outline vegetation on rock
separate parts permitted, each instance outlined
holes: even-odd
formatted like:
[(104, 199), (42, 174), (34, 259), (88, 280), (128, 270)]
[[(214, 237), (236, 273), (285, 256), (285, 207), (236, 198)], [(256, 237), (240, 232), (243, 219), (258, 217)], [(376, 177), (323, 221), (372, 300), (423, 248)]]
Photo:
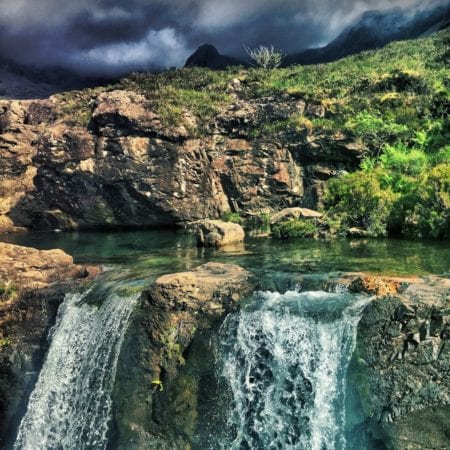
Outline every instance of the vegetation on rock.
[(274, 238), (278, 239), (301, 238), (306, 238), (315, 237), (318, 232), (318, 226), (314, 221), (310, 220), (297, 219), (294, 219), (276, 224), (272, 227), (272, 234)]

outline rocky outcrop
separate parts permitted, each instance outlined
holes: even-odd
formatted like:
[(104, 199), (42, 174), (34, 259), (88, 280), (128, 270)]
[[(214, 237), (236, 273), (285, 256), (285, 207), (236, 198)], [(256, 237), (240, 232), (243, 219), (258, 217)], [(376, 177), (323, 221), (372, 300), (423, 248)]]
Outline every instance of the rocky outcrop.
[(236, 309), (239, 301), (252, 293), (254, 286), (250, 274), (236, 265), (209, 263), (188, 272), (162, 276), (141, 296), (140, 307), (133, 318), (120, 355), (114, 398), (118, 448), (134, 449), (147, 448), (164, 449), (187, 448), (192, 440), (200, 413), (197, 403), (200, 389), (205, 385), (213, 389), (212, 372), (214, 367), (214, 358), (210, 338), (228, 312)]
[(374, 437), (385, 444), (386, 448), (397, 450), (429, 449), (434, 450), (448, 448), (450, 444), (449, 432), (450, 423), (450, 280), (441, 278), (407, 279), (348, 275), (343, 282), (354, 292), (365, 292), (377, 296), (366, 308), (358, 328), (357, 346), (349, 370), (349, 384), (356, 392), (349, 397), (355, 401), (351, 408), (361, 411), (352, 418), (354, 426), (358, 427), (364, 422), (369, 426)]
[(196, 228), (197, 242), (198, 246), (213, 247), (217, 247), (215, 248), (242, 243), (245, 237), (245, 233), (241, 225), (234, 223), (215, 220), (206, 220), (192, 225)]
[(55, 319), (57, 310), (64, 297), (69, 282), (95, 273), (96, 269), (83, 267), (73, 264), (73, 259), (61, 250), (42, 251), (8, 244), (0, 243), (0, 447), (5, 448), (12, 436), (8, 434), (17, 428), (17, 422), (20, 418), (38, 374), (47, 346), (47, 334)]
[(296, 206), (315, 208), (320, 205), (325, 180), (357, 165), (364, 145), (339, 133), (331, 134), (309, 128), (307, 121), (296, 130), (289, 129), (267, 136), (258, 132), (265, 124), (288, 119), (292, 116), (319, 117), (329, 114), (323, 105), (289, 96), (242, 99), (239, 93), (239, 79), (231, 88), (233, 101), (202, 125), (193, 114), (183, 111), (176, 125), (163, 120), (152, 100), (132, 91), (92, 91), (92, 95), (71, 93), (70, 101), (60, 95), (41, 101), (4, 101), (0, 105), (0, 231), (14, 231), (22, 228), (43, 229), (72, 229), (174, 226), (178, 223), (208, 218), (215, 219), (230, 211), (246, 212), (256, 214)]

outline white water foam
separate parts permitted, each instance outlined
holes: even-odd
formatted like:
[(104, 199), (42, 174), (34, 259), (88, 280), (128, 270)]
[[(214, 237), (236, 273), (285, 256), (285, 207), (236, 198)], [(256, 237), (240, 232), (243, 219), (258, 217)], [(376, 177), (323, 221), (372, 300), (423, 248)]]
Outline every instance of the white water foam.
[(111, 397), (119, 353), (130, 314), (137, 299), (137, 295), (125, 298), (110, 293), (101, 305), (97, 306), (82, 302), (88, 294), (68, 294), (58, 313), (57, 321), (52, 332), (51, 343), (47, 356), (35, 387), (30, 397), (27, 410), (21, 422), (14, 448), (16, 450), (62, 450), (106, 449), (112, 403)]
[(333, 294), (322, 292), (288, 292), (284, 294), (274, 293), (261, 293), (246, 307), (236, 314), (228, 317), (221, 330), (221, 351), (223, 359), (220, 372), (230, 391), (231, 407), (228, 422), (230, 433), (221, 448), (237, 449), (332, 450), (345, 449), (345, 405), (346, 373), (355, 344), (357, 327), (362, 310), (369, 300), (365, 297), (357, 297), (346, 294)]

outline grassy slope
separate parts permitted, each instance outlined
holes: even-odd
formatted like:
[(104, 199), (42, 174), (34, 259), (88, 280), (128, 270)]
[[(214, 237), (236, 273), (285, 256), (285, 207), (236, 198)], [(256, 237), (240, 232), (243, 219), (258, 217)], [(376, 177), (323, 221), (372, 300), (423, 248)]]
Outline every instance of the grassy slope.
[[(320, 103), (327, 107), (327, 118), (309, 119), (302, 116), (294, 116), (289, 119), (260, 125), (257, 135), (266, 135), (306, 125), (318, 131), (341, 131), (362, 139), (369, 150), (359, 173), (331, 182), (326, 204), (331, 228), (337, 231), (353, 226), (365, 228), (371, 235), (400, 234), (421, 237), (450, 237), (449, 198), (450, 172), (449, 122), (448, 117), (450, 93), (449, 51), (450, 33), (448, 29), (428, 38), (393, 43), (380, 50), (361, 53), (333, 63), (309, 66), (297, 66), (273, 70), (232, 68), (221, 73), (199, 68), (169, 71), (161, 74), (139, 74), (133, 75), (106, 89), (123, 89), (136, 91), (146, 96), (160, 114), (166, 125), (175, 125), (185, 110), (197, 117), (199, 125), (196, 135), (201, 134), (203, 127), (224, 105), (234, 100), (225, 92), (232, 79), (237, 78), (243, 81), (239, 95), (243, 99), (282, 94)], [(62, 113), (83, 124), (89, 119), (89, 100), (105, 88), (74, 93), (66, 93), (61, 96), (64, 102)]]

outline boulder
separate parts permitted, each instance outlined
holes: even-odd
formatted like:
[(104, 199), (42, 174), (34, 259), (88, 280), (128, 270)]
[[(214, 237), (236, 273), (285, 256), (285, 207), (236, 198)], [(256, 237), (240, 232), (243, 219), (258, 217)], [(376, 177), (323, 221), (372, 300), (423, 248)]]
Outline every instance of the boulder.
[(165, 275), (159, 278), (141, 294), (140, 304), (132, 318), (119, 359), (115, 390), (113, 395), (119, 447), (134, 450), (146, 448), (149, 441), (160, 449), (190, 448), (198, 421), (207, 420), (198, 406), (198, 398), (205, 382), (211, 379), (209, 371), (214, 367), (213, 338), (226, 315), (238, 307), (239, 301), (252, 294), (255, 288), (251, 274), (239, 266), (228, 264), (208, 263), (191, 271)]
[(358, 401), (350, 407), (352, 411), (361, 410), (359, 420), (355, 414), (354, 421), (367, 424), (374, 436), (381, 436), (386, 448), (397, 450), (425, 449), (434, 450), (450, 448), (449, 434), (442, 431), (450, 429), (450, 380), (448, 373), (450, 365), (449, 336), (445, 331), (450, 328), (450, 280), (438, 277), (416, 278), (392, 278), (367, 275), (347, 274), (338, 284), (347, 285), (351, 292), (364, 292), (374, 296), (374, 301), (370, 302), (363, 312), (358, 328), (356, 346), (349, 368), (349, 385), (351, 393), (347, 398)]
[(358, 238), (363, 237), (367, 237), (369, 236), (369, 232), (366, 230), (362, 228), (358, 227), (352, 227), (347, 230), (347, 236), (352, 237)]
[(86, 274), (86, 268), (73, 264), (73, 258), (61, 250), (57, 249), (53, 250), (41, 250), (4, 243), (0, 243), (0, 282), (7, 283), (13, 283), (23, 289), (29, 289), (44, 288), (57, 281), (82, 277)]
[(238, 244), (243, 242), (245, 237), (245, 233), (242, 227), (238, 224), (216, 220), (205, 220), (196, 224), (197, 238), (197, 242), (199, 246), (212, 247), (221, 247), (229, 245)]
[(280, 211), (272, 215), (270, 221), (271, 225), (275, 224), (293, 219), (319, 219), (323, 217), (323, 214), (317, 211), (312, 210), (307, 208), (294, 207), (292, 208), (287, 208)]

